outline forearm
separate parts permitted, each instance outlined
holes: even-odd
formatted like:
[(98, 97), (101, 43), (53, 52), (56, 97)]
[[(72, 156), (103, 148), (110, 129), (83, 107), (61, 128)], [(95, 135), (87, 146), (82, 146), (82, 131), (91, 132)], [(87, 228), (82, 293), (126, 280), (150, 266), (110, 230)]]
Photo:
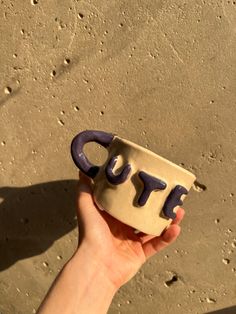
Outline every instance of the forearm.
[(38, 314), (52, 314), (56, 313), (65, 314), (92, 314), (96, 313), (101, 314), (106, 313), (111, 303), (116, 290), (115, 286), (111, 283), (106, 275), (106, 272), (104, 267), (96, 257), (92, 258), (87, 250), (82, 247), (78, 251), (65, 266), (55, 281), (47, 295), (38, 312)]

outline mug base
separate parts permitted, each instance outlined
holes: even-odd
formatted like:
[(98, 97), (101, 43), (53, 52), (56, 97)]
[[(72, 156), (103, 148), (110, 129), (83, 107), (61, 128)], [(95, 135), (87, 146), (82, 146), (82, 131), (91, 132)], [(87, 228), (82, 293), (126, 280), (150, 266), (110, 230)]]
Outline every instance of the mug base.
[[(147, 233), (139, 230), (135, 228), (134, 227), (127, 224), (125, 225), (132, 227), (130, 228), (134, 228), (134, 234), (138, 235), (139, 233), (143, 233), (147, 235), (151, 235)], [(107, 212), (96, 200), (95, 198), (93, 199), (97, 207), (100, 211), (104, 211)], [(126, 224), (123, 222), (122, 222), (122, 223)], [(116, 219), (118, 220), (117, 217)]]

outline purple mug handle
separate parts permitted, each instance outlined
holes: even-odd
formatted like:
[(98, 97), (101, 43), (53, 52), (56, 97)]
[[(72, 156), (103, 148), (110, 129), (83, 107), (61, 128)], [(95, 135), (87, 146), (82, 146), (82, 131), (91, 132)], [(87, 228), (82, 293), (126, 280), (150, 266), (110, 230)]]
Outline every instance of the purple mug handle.
[(84, 173), (88, 176), (92, 178), (95, 178), (100, 168), (101, 167), (91, 164), (85, 155), (83, 151), (83, 148), (86, 143), (91, 142), (95, 142), (101, 145), (106, 148), (110, 145), (114, 137), (114, 135), (113, 134), (101, 131), (90, 130), (86, 130), (76, 135), (72, 141), (71, 146), (71, 152), (72, 158), (77, 167)]

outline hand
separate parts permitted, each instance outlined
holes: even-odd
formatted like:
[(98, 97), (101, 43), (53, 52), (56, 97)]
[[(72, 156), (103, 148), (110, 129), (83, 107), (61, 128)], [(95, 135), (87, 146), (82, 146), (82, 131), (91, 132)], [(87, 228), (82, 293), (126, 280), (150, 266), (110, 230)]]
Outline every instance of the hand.
[(177, 217), (166, 231), (159, 237), (150, 236), (142, 234), (135, 234), (134, 229), (118, 221), (105, 212), (98, 210), (93, 201), (92, 194), (92, 185), (91, 180), (81, 174), (78, 188), (77, 209), (79, 232), (79, 239), (78, 248), (70, 260), (66, 263), (49, 290), (37, 313), (44, 314), (48, 314), (55, 313), (55, 309), (60, 309), (60, 313), (64, 314), (73, 313), (89, 314), (98, 313), (106, 313), (118, 288), (124, 284), (135, 275), (138, 270), (148, 258), (166, 247), (176, 239), (180, 232), (180, 228), (178, 224), (182, 219), (184, 215), (184, 209), (179, 209), (177, 213)]
[(79, 240), (78, 249), (74, 256), (83, 249), (89, 256), (90, 261), (97, 259), (100, 263), (103, 270), (105, 268), (106, 275), (110, 281), (117, 289), (133, 277), (146, 260), (175, 241), (180, 232), (180, 228), (179, 224), (184, 215), (184, 210), (179, 208), (176, 219), (172, 223), (168, 229), (164, 231), (162, 235), (157, 237), (143, 234), (144, 233), (135, 234), (134, 229), (120, 222), (104, 211), (100, 211), (93, 202), (92, 193), (92, 181), (84, 175), (80, 173), (80, 178), (78, 188), (77, 211), (79, 230)]

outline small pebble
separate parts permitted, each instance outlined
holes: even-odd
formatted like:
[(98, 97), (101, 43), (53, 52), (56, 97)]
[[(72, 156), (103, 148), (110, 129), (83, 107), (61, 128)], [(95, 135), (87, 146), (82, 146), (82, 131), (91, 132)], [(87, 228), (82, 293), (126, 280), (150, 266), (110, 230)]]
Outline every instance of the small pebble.
[(20, 218), (20, 222), (24, 224), (28, 224), (29, 223), (29, 219), (27, 218)]
[(58, 260), (62, 260), (62, 256), (58, 255), (57, 258)]
[(216, 300), (212, 298), (208, 298), (208, 296), (206, 299), (207, 303), (216, 303)]
[(62, 126), (66, 125), (65, 124), (63, 120), (59, 119), (58, 118), (58, 123)]
[(69, 65), (71, 61), (69, 60), (71, 59), (65, 58), (64, 60), (64, 64), (67, 65)]
[(4, 90), (5, 94), (7, 94), (8, 95), (12, 93), (12, 88), (8, 86), (7, 87), (6, 86)]
[(221, 260), (223, 261), (222, 262), (226, 265), (230, 263), (230, 260), (226, 258), (225, 258)]
[(48, 262), (43, 262), (43, 266), (46, 267), (50, 266), (49, 265)]
[(54, 70), (50, 73), (51, 77), (55, 77), (56, 75), (56, 71)]

